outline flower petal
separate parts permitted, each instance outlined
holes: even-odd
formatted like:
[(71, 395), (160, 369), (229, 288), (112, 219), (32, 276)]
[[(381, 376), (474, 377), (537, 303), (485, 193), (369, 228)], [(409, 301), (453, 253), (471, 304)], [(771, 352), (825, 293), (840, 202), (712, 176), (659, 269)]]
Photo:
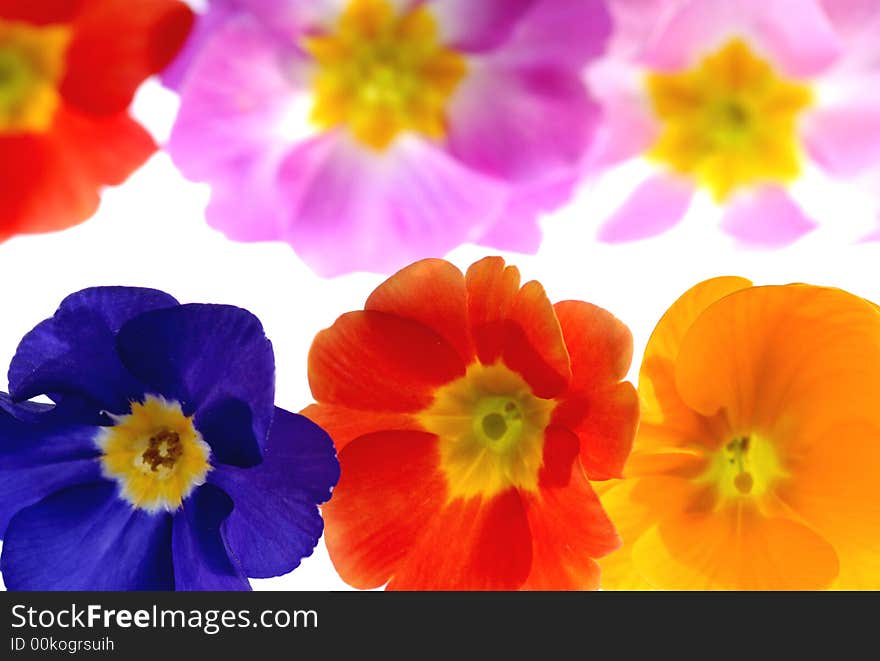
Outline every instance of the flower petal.
[(172, 547), (175, 589), (179, 591), (250, 591), (250, 586), (237, 561), (231, 557), (221, 534), (221, 527), (232, 509), (232, 504), (228, 496), (212, 485), (203, 485), (184, 501), (181, 509), (176, 512), (173, 518)]
[(316, 148), (292, 152), (282, 167), (279, 182), (293, 208), (287, 239), (301, 257), (323, 276), (331, 276), (358, 270), (385, 272), (393, 271), (415, 260), (445, 253), (465, 242), (475, 239), (495, 221), (507, 199), (509, 186), (476, 172), (434, 145), (415, 136), (399, 137), (385, 153), (378, 154), (357, 144), (344, 132), (327, 133)]
[(469, 52), (490, 50), (497, 47), (505, 41), (519, 22), (541, 0), (484, 0), (477, 5), (469, 0), (429, 0), (432, 12), (439, 24), (441, 41), (454, 49)]
[(309, 354), (309, 380), (313, 395), (318, 402), (341, 405), (370, 411), (405, 412), (418, 412), (432, 403), (436, 388), (464, 375), (466, 367), (455, 350), (433, 331), (422, 324), (385, 313), (366, 311), (343, 314), (333, 325), (316, 336)]
[(687, 513), (668, 519), (639, 538), (633, 549), (633, 560), (639, 572), (652, 585), (661, 589), (692, 590), (720, 589), (757, 590), (813, 590), (828, 587), (838, 574), (839, 564), (834, 550), (828, 542), (805, 526), (790, 519), (766, 517), (747, 507), (731, 507), (719, 512), (705, 513)]
[(510, 489), (485, 501), (480, 496), (466, 500), (460, 498), (449, 503), (430, 519), (422, 535), (400, 564), (388, 586), (389, 590), (507, 590), (522, 587), (529, 574), (532, 563), (531, 535), (522, 500), (517, 490)]
[(862, 99), (847, 99), (847, 104), (818, 110), (810, 115), (807, 131), (806, 141), (812, 157), (833, 173), (842, 176), (853, 176), (880, 162), (880, 103), (871, 92), (861, 92), (871, 97)]
[(633, 337), (628, 327), (606, 310), (592, 304), (579, 301), (562, 301), (553, 306), (560, 324), (565, 344), (570, 357), (572, 376), (571, 389), (581, 392), (588, 392), (617, 382), (626, 377), (631, 364), (633, 352)]
[(445, 479), (439, 470), (440, 459), (436, 437), (422, 432), (389, 431), (362, 436), (340, 451), (341, 478), (331, 500), (323, 508), (326, 525), (325, 541), (335, 568), (347, 583), (361, 589), (375, 588), (384, 585), (414, 546), (421, 533), (446, 501)]
[(676, 176), (665, 174), (658, 174), (640, 183), (619, 209), (602, 225), (597, 238), (601, 241), (612, 243), (631, 241), (658, 235), (672, 228), (685, 216), (692, 202), (694, 190), (690, 183)]
[(134, 93), (143, 81), (168, 65), (183, 43), (193, 25), (194, 15), (186, 4), (173, 0), (144, 0), (134, 3), (124, 0), (103, 0), (99, 2), (85, 2), (74, 24), (73, 39), (67, 51), (67, 70), (60, 89), (65, 100), (86, 112), (100, 114), (110, 114), (122, 111), (131, 103)]
[(545, 433), (544, 459), (539, 478), (539, 492), (535, 494), (523, 494), (532, 540), (533, 556), (531, 570), (524, 588), (535, 590), (591, 590), (599, 588), (599, 568), (594, 559), (606, 555), (620, 546), (620, 539), (577, 463), (579, 440), (569, 432), (558, 427), (550, 427)]
[(57, 493), (21, 511), (12, 518), (5, 535), (0, 566), (6, 587), (11, 590), (166, 590), (174, 588), (175, 578), (171, 560), (171, 517), (165, 513), (151, 514), (131, 508), (130, 504), (117, 496), (116, 487), (107, 481), (98, 484), (74, 487)]
[(9, 402), (4, 394), (0, 394), (0, 503), (0, 538), (6, 529), (9, 521), (17, 512), (64, 488), (74, 485), (102, 481), (98, 447), (94, 441), (99, 428), (74, 422), (63, 410), (65, 406), (50, 408), (37, 414), (18, 411), (27, 407)]
[(19, 0), (0, 0), (0, 16), (4, 19), (22, 21), (38, 25), (43, 25), (70, 22), (80, 10), (86, 0), (41, 0), (41, 2), (23, 2)]
[(817, 226), (791, 198), (784, 189), (773, 187), (765, 187), (753, 193), (741, 196), (727, 207), (721, 227), (741, 242), (755, 247), (776, 248), (791, 244)]
[(100, 117), (89, 117), (63, 107), (57, 114), (52, 129), (47, 134), (20, 134), (0, 136), (0, 151), (5, 156), (0, 163), (0, 193), (4, 202), (4, 212), (0, 227), (0, 240), (15, 233), (39, 233), (63, 229), (84, 221), (94, 213), (99, 203), (99, 190), (103, 185), (119, 185), (156, 150), (155, 143), (146, 131), (125, 113)]
[(412, 320), (430, 328), (455, 348), (464, 364), (469, 364), (474, 356), (474, 350), (468, 330), (467, 317), (467, 293), (463, 274), (451, 263), (438, 259), (425, 259), (406, 267), (387, 280), (372, 293), (366, 302), (365, 310), (381, 312)]
[(233, 306), (190, 304), (144, 313), (129, 321), (119, 332), (117, 342), (119, 356), (126, 367), (156, 393), (180, 402), (186, 415), (195, 414), (195, 424), (211, 448), (218, 462), (241, 466), (253, 465), (259, 462), (274, 412), (275, 363), (273, 349), (258, 319), (245, 310)]
[(568, 171), (579, 164), (588, 147), (598, 120), (598, 108), (590, 98), (578, 75), (558, 70), (514, 68), (488, 63), (473, 62), (469, 75), (460, 85), (448, 108), (448, 148), (451, 154), (476, 170), (497, 178), (518, 183), (535, 181), (559, 171)]
[(339, 479), (339, 467), (332, 442), (328, 434), (304, 417), (277, 408), (261, 464), (247, 469), (219, 465), (208, 475), (208, 482), (219, 487), (232, 499), (233, 509), (222, 525), (223, 540), (247, 576), (261, 578), (279, 576), (295, 569), (303, 558), (311, 554), (323, 531), (323, 522), (317, 506), (329, 499), (332, 488)]
[(499, 257), (488, 257), (471, 266), (466, 275), (469, 313), (472, 336), (481, 363), (488, 365), (500, 359), (510, 368), (523, 376), (536, 396), (549, 399), (555, 396), (565, 388), (571, 377), (571, 366), (559, 322), (542, 286), (534, 280), (519, 288), (520, 272), (514, 267), (505, 267), (504, 260)]
[(123, 366), (115, 350), (115, 335), (127, 321), (146, 311), (177, 306), (177, 300), (158, 290), (123, 287), (100, 287), (87, 289), (69, 296), (63, 301), (54, 316), (42, 322), (23, 338), (10, 365), (9, 384), (12, 397), (19, 401), (43, 394), (73, 395), (89, 399), (98, 407), (120, 414), (129, 412), (130, 398), (143, 394), (143, 384)]
[(376, 412), (337, 405), (320, 403), (308, 406), (301, 413), (329, 433), (338, 452), (342, 451), (349, 443), (364, 435), (382, 431), (419, 431), (423, 429), (414, 415), (409, 413), (387, 412)]

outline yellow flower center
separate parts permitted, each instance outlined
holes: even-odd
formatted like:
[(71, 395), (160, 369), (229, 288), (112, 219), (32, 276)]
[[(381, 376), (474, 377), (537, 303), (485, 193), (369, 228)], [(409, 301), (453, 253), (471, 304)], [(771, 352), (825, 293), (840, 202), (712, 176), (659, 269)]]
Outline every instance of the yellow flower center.
[(440, 439), (441, 466), (446, 476), (450, 498), (481, 496), (490, 497), (512, 487), (530, 491), (537, 491), (539, 470), (543, 460), (544, 431), (556, 402), (535, 397), (522, 377), (500, 364), (488, 366), (473, 363), (464, 376), (437, 390), (433, 405), (417, 416), (421, 425)]
[(203, 484), (210, 467), (210, 449), (194, 426), (191, 418), (184, 416), (179, 403), (148, 395), (143, 403), (133, 401), (130, 415), (114, 416), (114, 425), (102, 429), (96, 440), (103, 453), (101, 458), (103, 475), (118, 482), (123, 497), (134, 506), (151, 512), (177, 509), (195, 487)]
[(798, 135), (798, 118), (812, 102), (812, 92), (807, 85), (780, 77), (768, 62), (755, 55), (741, 39), (730, 42), (718, 52), (706, 58), (693, 70), (671, 74), (652, 73), (647, 78), (647, 90), (655, 113), (662, 123), (661, 133), (648, 155), (679, 173), (693, 177), (698, 184), (708, 189), (718, 201), (723, 201), (739, 189), (765, 183), (785, 184), (797, 178), (802, 171), (802, 151)]
[(0, 20), (0, 133), (45, 132), (51, 125), (60, 102), (58, 86), (64, 71), (66, 49), (70, 40), (70, 30), (62, 26), (37, 27), (23, 23)]
[(325, 130), (345, 125), (360, 142), (376, 150), (386, 149), (402, 131), (414, 131), (438, 140), (445, 135), (445, 106), (466, 72), (466, 64), (463, 56), (439, 43), (437, 24), (428, 7), (421, 4), (399, 15), (388, 0), (351, 0), (339, 20), (334, 33), (305, 39), (304, 46), (318, 64), (314, 81), (315, 103), (311, 116), (312, 121)]
[(772, 443), (759, 435), (755, 434), (742, 434), (734, 437), (712, 456), (707, 471), (699, 478), (700, 482), (716, 485), (721, 503), (745, 497), (759, 498), (771, 492), (773, 488), (786, 474)]

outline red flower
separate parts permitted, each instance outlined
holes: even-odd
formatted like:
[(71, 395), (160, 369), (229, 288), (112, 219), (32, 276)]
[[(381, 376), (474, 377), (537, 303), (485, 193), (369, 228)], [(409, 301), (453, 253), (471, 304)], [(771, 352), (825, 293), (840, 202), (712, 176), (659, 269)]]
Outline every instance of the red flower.
[(309, 357), (309, 378), (317, 403), (304, 412), (334, 436), (343, 472), (331, 502), (324, 507), (327, 547), (341, 578), (358, 588), (429, 589), (595, 589), (600, 581), (596, 559), (617, 548), (620, 540), (588, 482), (619, 476), (632, 444), (638, 418), (637, 396), (631, 384), (622, 381), (631, 362), (632, 340), (628, 329), (608, 312), (587, 303), (569, 300), (552, 306), (539, 282), (529, 282), (521, 288), (519, 272), (499, 258), (487, 258), (470, 267), (466, 276), (444, 260), (422, 260), (391, 277), (370, 296), (364, 311), (348, 313), (316, 337)]
[(33, 233), (62, 229), (81, 222), (96, 212), (101, 186), (120, 184), (157, 149), (151, 136), (126, 113), (136, 89), (147, 77), (164, 69), (181, 46), (192, 25), (193, 14), (184, 3), (169, 0), (0, 0), (0, 198), (3, 202), (0, 241), (18, 233)]

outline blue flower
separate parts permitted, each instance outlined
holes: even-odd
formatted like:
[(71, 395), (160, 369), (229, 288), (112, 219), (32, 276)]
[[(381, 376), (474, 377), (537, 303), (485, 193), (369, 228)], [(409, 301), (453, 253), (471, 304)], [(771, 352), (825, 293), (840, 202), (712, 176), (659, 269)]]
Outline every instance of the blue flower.
[[(324, 530), (318, 505), (327, 500), (340, 475), (333, 444), (325, 432), (307, 419), (274, 406), (274, 353), (258, 319), (243, 309), (218, 305), (182, 305), (165, 293), (148, 289), (109, 287), (84, 290), (67, 298), (53, 317), (41, 323), (23, 338), (9, 369), (9, 396), (0, 392), (0, 532), (3, 542), (0, 570), (9, 590), (249, 590), (248, 577), (263, 578), (288, 573), (310, 554)], [(54, 404), (28, 401), (45, 394)]]

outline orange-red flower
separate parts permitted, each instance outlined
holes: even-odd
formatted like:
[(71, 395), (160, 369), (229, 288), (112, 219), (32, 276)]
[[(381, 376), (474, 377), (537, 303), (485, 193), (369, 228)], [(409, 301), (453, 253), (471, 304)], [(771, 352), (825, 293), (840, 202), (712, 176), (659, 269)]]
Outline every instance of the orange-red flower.
[(97, 208), (101, 186), (120, 184), (156, 150), (152, 138), (126, 112), (137, 87), (149, 76), (164, 68), (180, 47), (191, 27), (193, 15), (184, 3), (169, 0), (0, 0), (0, 197), (3, 201), (3, 213), (0, 219), (0, 241), (14, 234), (42, 232), (65, 228), (87, 219)]
[(679, 299), (662, 318), (649, 341), (640, 372), (641, 426), (622, 481), (607, 483), (601, 500), (623, 535), (625, 547), (602, 562), (605, 588), (719, 589), (880, 589), (880, 500), (877, 489), (880, 460), (880, 314), (874, 305), (843, 291), (805, 285), (755, 287), (741, 278), (716, 278), (696, 286)]
[(343, 474), (331, 502), (324, 507), (327, 548), (343, 580), (358, 588), (425, 589), (595, 589), (600, 581), (597, 559), (618, 547), (619, 538), (588, 481), (618, 477), (629, 452), (639, 416), (635, 389), (623, 379), (631, 361), (632, 341), (629, 329), (607, 312), (587, 303), (569, 300), (552, 306), (539, 282), (520, 283), (519, 272), (496, 257), (474, 263), (465, 276), (445, 260), (421, 260), (390, 278), (369, 297), (364, 310), (346, 314), (316, 337), (309, 358), (309, 379), (317, 403), (304, 412), (327, 429), (337, 444)]

